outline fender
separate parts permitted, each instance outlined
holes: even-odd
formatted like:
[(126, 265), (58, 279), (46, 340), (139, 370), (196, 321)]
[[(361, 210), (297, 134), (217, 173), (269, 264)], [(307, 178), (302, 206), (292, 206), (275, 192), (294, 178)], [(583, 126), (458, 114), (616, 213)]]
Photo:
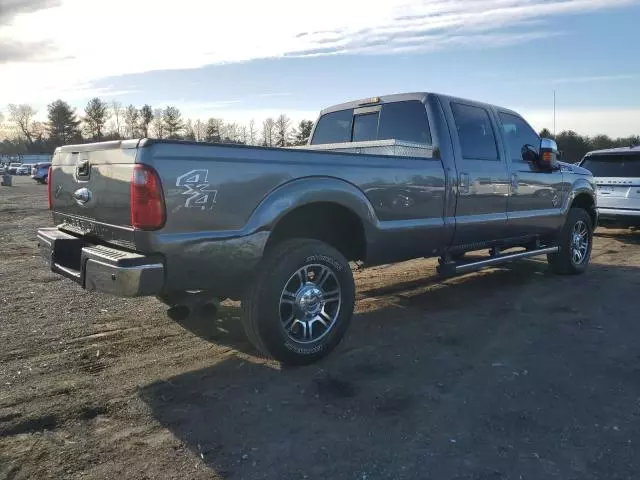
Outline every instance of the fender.
[(261, 202), (252, 213), (246, 226), (247, 231), (272, 231), (280, 219), (298, 207), (314, 203), (335, 203), (347, 208), (357, 215), (362, 223), (368, 243), (377, 229), (378, 220), (372, 205), (363, 192), (351, 183), (332, 177), (305, 177), (305, 178), (293, 180), (278, 187), (270, 192)]
[(594, 203), (594, 208), (597, 208), (597, 196), (595, 187), (590, 177), (577, 177), (572, 184), (564, 205), (562, 210), (563, 214), (567, 214), (568, 210), (570, 209), (573, 202), (579, 195), (586, 194), (590, 196)]

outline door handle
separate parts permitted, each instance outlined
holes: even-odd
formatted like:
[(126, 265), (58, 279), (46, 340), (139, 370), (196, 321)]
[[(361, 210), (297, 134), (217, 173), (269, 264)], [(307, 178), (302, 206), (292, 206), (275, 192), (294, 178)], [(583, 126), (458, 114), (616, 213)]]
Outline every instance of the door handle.
[(461, 172), (459, 175), (459, 193), (469, 193), (470, 191), (470, 178), (469, 174), (465, 172)]
[(511, 176), (511, 189), (512, 193), (517, 193), (518, 189), (518, 175), (515, 173), (514, 172)]

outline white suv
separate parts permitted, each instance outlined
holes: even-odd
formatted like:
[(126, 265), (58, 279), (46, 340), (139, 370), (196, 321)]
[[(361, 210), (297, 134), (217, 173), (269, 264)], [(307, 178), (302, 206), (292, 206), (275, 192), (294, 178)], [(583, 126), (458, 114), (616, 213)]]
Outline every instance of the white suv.
[(630, 147), (588, 152), (579, 165), (592, 172), (597, 186), (597, 203), (599, 224), (604, 226), (611, 225), (628, 227), (633, 226), (640, 226), (640, 146)]

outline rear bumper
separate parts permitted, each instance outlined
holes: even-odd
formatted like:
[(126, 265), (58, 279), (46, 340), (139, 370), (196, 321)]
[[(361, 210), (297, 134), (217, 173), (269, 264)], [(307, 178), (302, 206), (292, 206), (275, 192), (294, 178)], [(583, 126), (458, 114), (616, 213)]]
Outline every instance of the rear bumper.
[(598, 210), (598, 215), (599, 223), (619, 223), (633, 225), (640, 225), (640, 210), (607, 208), (599, 207)]
[(52, 271), (73, 280), (84, 288), (123, 297), (149, 296), (161, 294), (165, 280), (165, 271), (163, 259), (158, 255), (143, 255), (100, 245), (87, 244), (84, 240), (61, 231), (55, 228), (38, 229), (37, 236), (40, 253), (48, 263)]

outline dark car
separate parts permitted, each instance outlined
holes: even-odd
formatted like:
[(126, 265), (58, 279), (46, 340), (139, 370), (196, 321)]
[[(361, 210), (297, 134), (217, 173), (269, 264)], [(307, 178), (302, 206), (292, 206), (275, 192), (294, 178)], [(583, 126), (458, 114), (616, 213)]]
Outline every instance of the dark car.
[(39, 183), (43, 184), (47, 184), (48, 180), (48, 173), (51, 165), (50, 161), (45, 163), (39, 163), (33, 166), (31, 173), (31, 178)]

